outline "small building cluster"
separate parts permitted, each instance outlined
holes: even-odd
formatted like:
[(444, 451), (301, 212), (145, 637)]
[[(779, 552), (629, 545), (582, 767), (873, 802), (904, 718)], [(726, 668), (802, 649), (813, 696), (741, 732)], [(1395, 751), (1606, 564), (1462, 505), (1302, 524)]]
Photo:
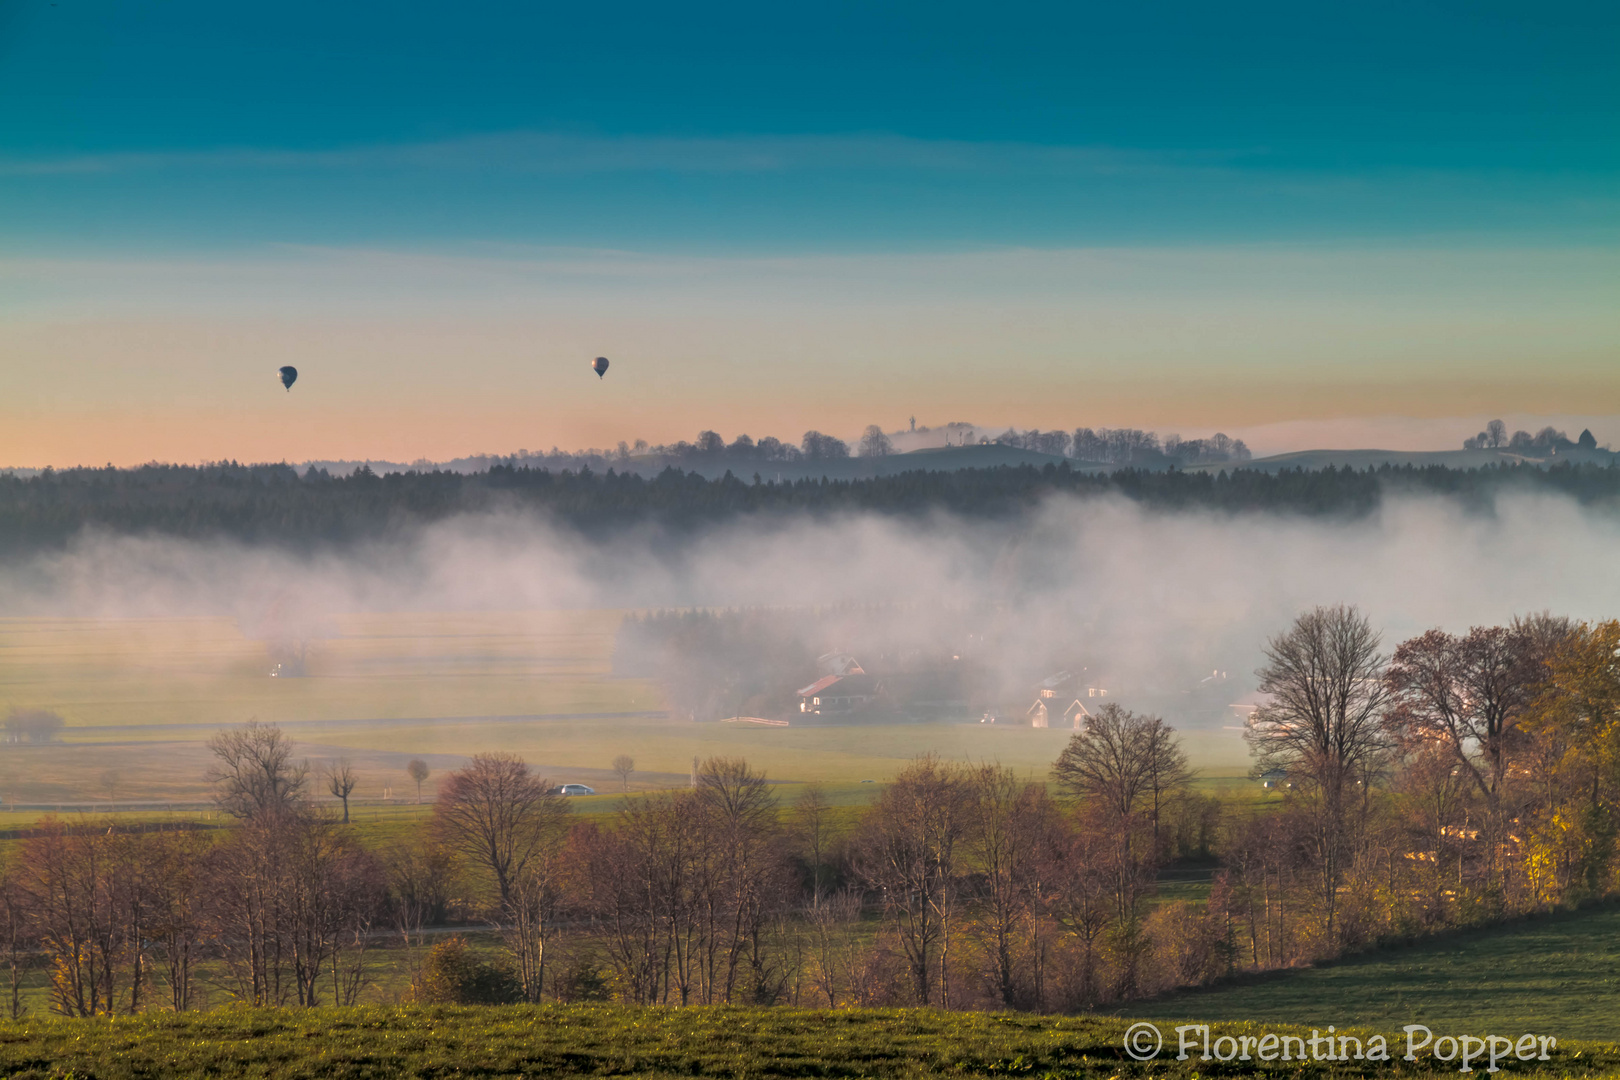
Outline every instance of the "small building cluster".
[(1015, 679), (1010, 687), (1003, 679), (963, 663), (958, 655), (925, 670), (896, 672), (880, 677), (867, 672), (850, 654), (831, 653), (818, 658), (819, 678), (794, 692), (798, 703), (791, 723), (900, 723), (930, 720), (968, 719), (977, 714), (983, 724), (1004, 723), (1042, 728), (1060, 725), (1079, 729), (1110, 690), (1081, 672), (1060, 671), (1020, 690)]

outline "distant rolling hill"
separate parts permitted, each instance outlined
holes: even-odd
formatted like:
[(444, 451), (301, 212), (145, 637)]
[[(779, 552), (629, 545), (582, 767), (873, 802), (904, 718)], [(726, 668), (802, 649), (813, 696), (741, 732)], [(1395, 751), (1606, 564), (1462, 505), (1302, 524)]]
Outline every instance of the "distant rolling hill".
[[(949, 471), (1030, 465), (1038, 468), (1063, 462), (1064, 458), (997, 444), (986, 444), (925, 449), (871, 458), (860, 457), (782, 462), (719, 455), (711, 461), (688, 461), (676, 466), (712, 479), (729, 471), (746, 481), (758, 472), (762, 480), (852, 479), (891, 475), (911, 471)], [(662, 461), (632, 458), (620, 471), (635, 471), (645, 475), (655, 475), (666, 466)], [(1070, 468), (1105, 468), (1097, 464), (1071, 461)]]
[[(1529, 457), (1498, 450), (1400, 451), (1371, 449), (1328, 450), (1329, 449), (1292, 452), (1253, 460), (1243, 464), (1242, 468), (1272, 472), (1288, 469), (1318, 470), (1330, 467), (1363, 469), (1389, 466), (1440, 466), (1456, 469), (1469, 469), (1501, 464), (1527, 464), (1545, 466), (1565, 462), (1607, 465), (1614, 462), (1617, 455), (1608, 451), (1571, 449), (1548, 457)], [(1188, 468), (1200, 471), (1231, 469), (1232, 465), (1206, 464)]]
[[(1123, 466), (1069, 459), (998, 444), (977, 444), (924, 449), (872, 458), (771, 461), (729, 453), (675, 460), (661, 456), (639, 456), (624, 460), (596, 461), (591, 467), (654, 477), (669, 466), (713, 480), (728, 472), (747, 482), (757, 473), (763, 481), (817, 479), (847, 480), (887, 476), (910, 471), (949, 472), (966, 469), (1067, 464), (1071, 470), (1107, 473)], [(1181, 467), (1190, 472), (1214, 472), (1238, 468), (1275, 472), (1287, 469), (1319, 470), (1329, 467), (1363, 469), (1390, 466), (1441, 466), (1456, 469), (1470, 469), (1499, 464), (1527, 464), (1544, 466), (1565, 462), (1610, 465), (1620, 456), (1605, 450), (1570, 449), (1548, 457), (1527, 457), (1501, 450), (1402, 451), (1373, 449), (1320, 449), (1286, 453), (1239, 463), (1208, 463)], [(481, 472), (493, 464), (513, 463), (551, 469), (579, 468), (578, 464), (492, 457), (433, 464), (419, 462), (411, 466), (390, 462), (366, 462), (376, 472), (403, 472), (409, 469), (441, 468), (457, 472)], [(361, 462), (306, 462), (299, 471), (312, 465), (346, 476)], [(1135, 466), (1155, 470), (1167, 468), (1167, 463)], [(18, 475), (32, 474), (33, 470), (18, 470)]]
[[(924, 449), (881, 457), (787, 462), (764, 462), (721, 458), (702, 464), (687, 463), (682, 468), (713, 478), (728, 472), (747, 480), (757, 471), (763, 480), (792, 480), (810, 478), (849, 479), (891, 475), (914, 470), (949, 471), (1028, 465), (1038, 468), (1063, 463), (1065, 458), (994, 444)], [(1568, 450), (1549, 457), (1529, 457), (1498, 450), (1406, 451), (1370, 449), (1296, 451), (1241, 463), (1214, 463), (1185, 466), (1186, 471), (1213, 472), (1238, 468), (1275, 472), (1287, 469), (1320, 470), (1330, 467), (1362, 469), (1390, 466), (1441, 466), (1454, 469), (1473, 469), (1493, 465), (1527, 464), (1545, 466), (1566, 462), (1610, 465), (1620, 456), (1605, 450)], [(1068, 460), (1069, 469), (1091, 472), (1112, 471), (1117, 467), (1095, 462)], [(662, 470), (664, 464), (632, 460), (631, 467), (647, 476)]]

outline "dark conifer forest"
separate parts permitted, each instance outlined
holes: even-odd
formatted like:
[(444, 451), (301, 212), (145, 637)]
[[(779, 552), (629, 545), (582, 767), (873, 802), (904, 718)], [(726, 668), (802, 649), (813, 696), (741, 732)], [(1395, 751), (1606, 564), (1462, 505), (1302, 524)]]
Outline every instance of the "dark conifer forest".
[(1431, 495), (1449, 498), (1488, 514), (1497, 496), (1514, 491), (1570, 496), (1586, 507), (1620, 502), (1620, 467), (1508, 465), (1466, 470), (1409, 466), (1372, 469), (1168, 471), (1127, 469), (1101, 474), (1055, 466), (910, 472), (867, 479), (770, 481), (728, 474), (712, 480), (671, 468), (651, 479), (628, 473), (536, 469), (498, 465), (479, 473), (419, 472), (376, 474), (365, 468), (343, 478), (281, 464), (242, 465), (232, 462), (197, 466), (149, 465), (136, 468), (50, 470), (33, 477), (0, 476), (0, 555), (19, 556), (61, 548), (84, 530), (194, 538), (216, 538), (299, 549), (325, 548), (385, 538), (463, 513), (532, 512), (586, 536), (601, 536), (631, 526), (651, 526), (675, 533), (697, 530), (746, 515), (937, 514), (1017, 523), (1048, 497), (1059, 494), (1084, 499), (1120, 497), (1154, 509), (1358, 517), (1369, 515), (1390, 497)]

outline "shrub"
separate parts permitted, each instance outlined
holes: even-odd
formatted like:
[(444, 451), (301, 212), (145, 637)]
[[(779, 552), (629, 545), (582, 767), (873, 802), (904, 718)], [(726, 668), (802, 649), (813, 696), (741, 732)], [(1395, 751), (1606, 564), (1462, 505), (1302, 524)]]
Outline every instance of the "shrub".
[(555, 980), (555, 990), (559, 1000), (571, 1003), (580, 1002), (596, 1002), (612, 1000), (613, 992), (611, 977), (589, 961), (581, 960), (568, 969)]
[(523, 1000), (522, 989), (516, 976), (505, 966), (481, 960), (475, 956), (464, 937), (454, 936), (434, 945), (412, 987), (412, 1000), (427, 1004), (509, 1004)]

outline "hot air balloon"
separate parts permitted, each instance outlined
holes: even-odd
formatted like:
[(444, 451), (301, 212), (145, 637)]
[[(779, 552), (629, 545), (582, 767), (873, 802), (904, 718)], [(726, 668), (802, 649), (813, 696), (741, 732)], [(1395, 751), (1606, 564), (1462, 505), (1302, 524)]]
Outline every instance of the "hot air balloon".
[(604, 357), (597, 357), (591, 365), (593, 370), (598, 374), (599, 378), (605, 375), (605, 373), (609, 366), (609, 360)]
[(299, 376), (296, 367), (290, 366), (284, 366), (279, 369), (279, 377), (283, 386), (290, 392), (290, 388)]

